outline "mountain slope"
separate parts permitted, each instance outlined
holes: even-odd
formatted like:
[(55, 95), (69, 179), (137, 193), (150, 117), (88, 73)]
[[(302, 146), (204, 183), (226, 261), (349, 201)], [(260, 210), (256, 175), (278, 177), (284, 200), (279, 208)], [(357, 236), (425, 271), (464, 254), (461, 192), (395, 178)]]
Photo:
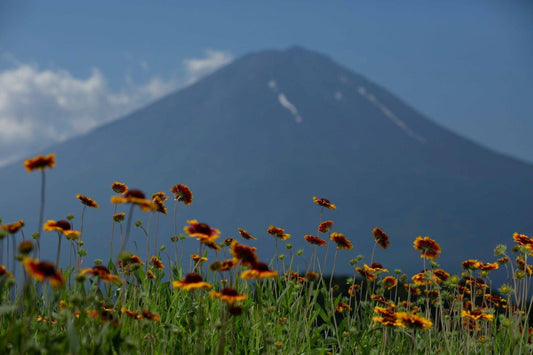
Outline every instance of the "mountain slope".
[[(237, 237), (236, 227), (243, 227), (259, 238), (257, 244), (265, 257), (273, 252), (273, 240), (265, 231), (271, 223), (283, 227), (291, 234), (294, 248), (305, 248), (309, 257), (310, 250), (301, 236), (315, 232), (321, 211), (312, 201), (312, 196), (327, 197), (339, 207), (336, 211), (327, 211), (324, 217), (335, 221), (335, 230), (346, 234), (355, 244), (355, 251), (339, 253), (338, 271), (349, 272), (346, 261), (361, 253), (370, 256), (373, 241), (371, 230), (380, 225), (391, 237), (391, 249), (377, 252), (376, 259), (388, 267), (419, 271), (422, 264), (411, 244), (417, 235), (431, 235), (443, 246), (442, 264), (450, 267), (467, 258), (476, 257), (492, 261), (492, 248), (499, 243), (509, 244), (513, 231), (532, 234), (533, 226), (528, 210), (533, 192), (533, 167), (483, 148), (433, 123), (384, 89), (338, 65), (321, 54), (295, 47), (284, 51), (264, 51), (244, 56), (194, 85), (170, 95), (126, 117), (50, 149), (57, 154), (57, 167), (48, 172), (46, 218), (58, 219), (75, 212), (78, 226), (81, 207), (74, 195), (81, 193), (96, 198), (102, 208), (86, 212), (85, 239), (91, 257), (106, 257), (111, 226), (110, 184), (117, 180), (149, 193), (168, 189), (177, 182), (188, 184), (196, 197), (190, 207), (178, 209), (179, 231), (187, 218), (196, 218), (222, 230), (223, 237)], [(28, 173), (18, 163), (0, 170), (0, 193), (4, 202), (0, 215), (5, 221), (27, 217), (30, 230), (34, 228), (39, 206), (39, 177)], [(159, 239), (168, 246), (172, 230), (172, 217), (161, 218)], [(138, 229), (132, 237), (141, 250), (145, 239)], [(50, 238), (50, 256), (56, 248), (54, 236), (45, 234), (43, 238)]]

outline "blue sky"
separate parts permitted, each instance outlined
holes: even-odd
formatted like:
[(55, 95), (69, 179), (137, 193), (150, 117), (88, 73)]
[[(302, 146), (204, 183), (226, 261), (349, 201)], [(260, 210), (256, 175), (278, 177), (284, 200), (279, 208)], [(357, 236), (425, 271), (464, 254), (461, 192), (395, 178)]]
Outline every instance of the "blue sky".
[(191, 82), (246, 53), (269, 48), (282, 49), (292, 45), (299, 45), (328, 54), (339, 63), (385, 87), (433, 120), (493, 149), (533, 162), (533, 4), (529, 1), (382, 1), (378, 3), (358, 1), (110, 1), (4, 1), (0, 2), (0, 164), (28, 154), (44, 145), (63, 140), (107, 122)]

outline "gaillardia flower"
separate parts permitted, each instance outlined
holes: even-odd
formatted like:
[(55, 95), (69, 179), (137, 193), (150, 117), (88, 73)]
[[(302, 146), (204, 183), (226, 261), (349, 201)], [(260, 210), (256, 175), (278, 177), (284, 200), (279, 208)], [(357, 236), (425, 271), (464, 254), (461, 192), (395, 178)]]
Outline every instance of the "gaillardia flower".
[(238, 231), (243, 238), (248, 240), (253, 239), (251, 240), (255, 240), (258, 239), (254, 237), (245, 230), (240, 228), (238, 228)]
[(203, 288), (206, 289), (211, 289), (212, 287), (211, 285), (203, 281), (201, 275), (194, 273), (190, 273), (186, 275), (183, 281), (173, 281), (172, 285), (174, 289), (178, 288), (184, 290), (194, 290)]
[(328, 199), (324, 198), (320, 198), (320, 199), (315, 196), (313, 196), (313, 201), (318, 205), (326, 208), (335, 210), (336, 209), (336, 205), (332, 204)]
[(428, 237), (424, 237), (418, 236), (413, 243), (414, 249), (421, 252), (421, 258), (434, 259), (438, 257), (441, 251), (440, 245), (434, 240)]
[(11, 234), (15, 234), (23, 227), (25, 223), (24, 220), (19, 220), (19, 221), (9, 224), (1, 224), (0, 227), (3, 230)]
[(391, 276), (386, 276), (383, 280), (383, 285), (387, 290), (391, 290), (393, 288), (397, 285), (397, 280), (395, 277)]
[(235, 241), (231, 245), (230, 252), (233, 256), (236, 261), (241, 263), (241, 265), (248, 266), (252, 266), (258, 262), (257, 256), (255, 252), (256, 248), (255, 247), (251, 247), (241, 244)]
[(55, 221), (53, 220), (48, 220), (43, 227), (44, 231), (50, 232), (52, 231), (56, 231), (63, 234), (67, 239), (71, 240), (75, 240), (81, 236), (81, 232), (71, 229), (71, 225), (68, 221), (64, 220)]
[(353, 249), (353, 245), (352, 244), (349, 240), (345, 238), (344, 234), (335, 232), (334, 232), (330, 234), (330, 239), (337, 244), (337, 249), (344, 249), (349, 250)]
[(120, 278), (116, 275), (111, 274), (108, 268), (102, 265), (96, 265), (91, 268), (81, 270), (81, 275), (87, 275), (95, 276), (104, 281), (105, 282), (111, 282), (120, 283)]
[(141, 210), (145, 212), (148, 211), (152, 211), (156, 209), (155, 204), (150, 200), (145, 198), (145, 194), (140, 190), (136, 189), (132, 189), (127, 192), (124, 196), (119, 196), (121, 195), (111, 197), (111, 203), (115, 204), (119, 204), (128, 203), (140, 206)]
[(326, 233), (331, 230), (331, 229), (333, 225), (333, 221), (324, 221), (326, 222), (322, 222), (318, 227), (318, 231), (321, 233)]
[(432, 326), (432, 322), (425, 318), (417, 315), (404, 312), (396, 313), (397, 326), (405, 328), (420, 329), (430, 329)]
[(128, 186), (120, 182), (113, 182), (111, 186), (112, 190), (117, 193), (124, 194), (128, 191)]
[(304, 239), (311, 244), (321, 246), (325, 245), (327, 242), (324, 240), (318, 237), (316, 237), (312, 235), (306, 235), (305, 234)]
[(184, 205), (189, 205), (191, 204), (193, 199), (193, 195), (188, 186), (187, 186), (183, 184), (175, 184), (171, 189), (171, 191), (174, 195), (175, 201), (179, 201), (184, 203)]
[(188, 233), (190, 237), (198, 237), (198, 240), (202, 241), (204, 240), (213, 241), (219, 237), (220, 231), (217, 229), (211, 228), (208, 224), (204, 223), (200, 223), (196, 220), (189, 220), (186, 222), (190, 225), (184, 227), (184, 231)]
[(125, 213), (123, 212), (119, 212), (121, 213), (117, 213), (112, 216), (113, 220), (118, 223), (122, 222), (125, 218)]
[(78, 194), (75, 196), (81, 201), (83, 205), (93, 208), (97, 209), (99, 206), (94, 200), (84, 195)]
[(154, 203), (155, 207), (155, 211), (156, 211), (162, 214), (167, 215), (168, 212), (163, 199), (157, 195), (156, 195), (152, 197), (152, 202)]
[(277, 277), (278, 275), (277, 271), (271, 270), (269, 269), (267, 264), (262, 262), (258, 262), (253, 264), (251, 269), (245, 271), (241, 273), (241, 278), (248, 280), (253, 279), (261, 280), (265, 278), (270, 278)]
[(54, 168), (55, 166), (55, 154), (53, 153), (47, 156), (39, 155), (33, 158), (29, 159), (27, 159), (24, 163), (25, 169), (26, 167), (27, 172), (32, 172), (35, 170), (43, 170), (46, 168)]
[(164, 269), (165, 267), (161, 261), (157, 256), (152, 256), (150, 261), (153, 266), (157, 269)]
[(61, 287), (65, 284), (65, 280), (63, 276), (60, 271), (56, 269), (55, 265), (53, 263), (44, 261), (40, 261), (27, 257), (23, 260), (23, 264), (26, 271), (30, 276), (40, 282), (49, 279), (51, 285), (57, 288)]
[(382, 249), (386, 249), (390, 244), (389, 237), (386, 233), (383, 232), (381, 228), (377, 227), (373, 229), (373, 234), (375, 241)]
[(210, 297), (214, 299), (214, 298), (218, 298), (222, 301), (228, 304), (232, 304), (235, 302), (246, 300), (247, 296), (246, 294), (239, 294), (235, 289), (231, 288), (224, 288), (221, 292), (211, 291), (210, 293)]
[(280, 239), (284, 241), (291, 237), (291, 235), (287, 233), (284, 232), (286, 231), (282, 228), (279, 228), (273, 225), (272, 225), (268, 228), (267, 233)]
[(530, 238), (525, 235), (521, 234), (515, 232), (513, 235), (513, 239), (518, 245), (527, 249), (530, 251), (533, 251), (533, 238)]

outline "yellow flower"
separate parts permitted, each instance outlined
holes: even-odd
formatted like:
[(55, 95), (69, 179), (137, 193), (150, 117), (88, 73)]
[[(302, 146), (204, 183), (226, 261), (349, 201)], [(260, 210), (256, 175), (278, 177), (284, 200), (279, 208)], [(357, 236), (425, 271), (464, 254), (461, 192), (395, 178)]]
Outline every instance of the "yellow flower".
[(53, 153), (47, 156), (39, 155), (33, 158), (29, 159), (27, 159), (24, 163), (25, 169), (26, 167), (27, 172), (32, 172), (35, 170), (43, 170), (47, 168), (51, 168), (55, 167), (55, 154)]
[(180, 289), (189, 291), (190, 290), (194, 290), (203, 288), (206, 289), (211, 289), (212, 287), (211, 285), (203, 281), (202, 277), (196, 273), (189, 273), (184, 279), (183, 281), (173, 281), (173, 288), (175, 289), (179, 288)]

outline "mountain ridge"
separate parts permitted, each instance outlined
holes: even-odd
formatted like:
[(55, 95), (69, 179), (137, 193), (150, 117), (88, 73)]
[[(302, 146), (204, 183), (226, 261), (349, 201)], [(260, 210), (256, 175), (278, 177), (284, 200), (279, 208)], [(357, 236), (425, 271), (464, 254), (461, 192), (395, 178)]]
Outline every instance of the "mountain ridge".
[[(500, 242), (509, 243), (513, 231), (531, 232), (533, 226), (525, 212), (509, 212), (508, 205), (526, 209), (533, 191), (529, 183), (533, 175), (533, 165), (495, 153), (440, 126), (376, 84), (338, 65), (326, 56), (297, 47), (283, 51), (266, 51), (246, 55), (195, 83), (124, 117), (74, 139), (55, 146), (58, 164), (48, 175), (46, 218), (59, 219), (81, 208), (74, 194), (83, 193), (95, 198), (102, 206), (99, 211), (87, 211), (87, 242), (91, 256), (96, 257), (111, 228), (90, 224), (110, 218), (109, 185), (117, 179), (148, 193), (164, 190), (179, 182), (191, 186), (196, 199), (190, 207), (180, 209), (180, 230), (188, 217), (203, 220), (222, 230), (224, 237), (236, 237), (236, 227), (242, 227), (260, 236), (260, 249), (267, 255), (273, 253), (272, 241), (265, 232), (268, 225), (275, 224), (287, 229), (296, 248), (307, 248), (302, 236), (316, 232), (320, 212), (310, 199), (314, 195), (331, 199), (340, 208), (324, 217), (336, 220), (335, 230), (345, 233), (362, 253), (369, 255), (373, 241), (370, 230), (378, 225), (391, 235), (392, 250), (379, 252), (388, 260), (402, 262), (410, 271), (421, 267), (411, 244), (417, 235), (431, 235), (442, 244), (445, 265), (454, 265), (468, 254), (457, 250), (466, 245), (488, 258), (493, 247)], [(38, 206), (32, 205), (35, 212), (24, 207), (24, 203), (36, 202), (39, 190), (37, 177), (24, 172), (20, 164), (0, 169), (0, 192), (13, 207), (0, 210), (0, 216), (5, 220), (37, 215)], [(349, 272), (346, 261), (354, 257), (353, 252), (339, 255), (340, 271)], [(171, 228), (163, 228), (161, 240), (168, 246)], [(482, 242), (487, 234), (495, 245)], [(170, 218), (162, 218), (165, 224), (172, 224)]]

